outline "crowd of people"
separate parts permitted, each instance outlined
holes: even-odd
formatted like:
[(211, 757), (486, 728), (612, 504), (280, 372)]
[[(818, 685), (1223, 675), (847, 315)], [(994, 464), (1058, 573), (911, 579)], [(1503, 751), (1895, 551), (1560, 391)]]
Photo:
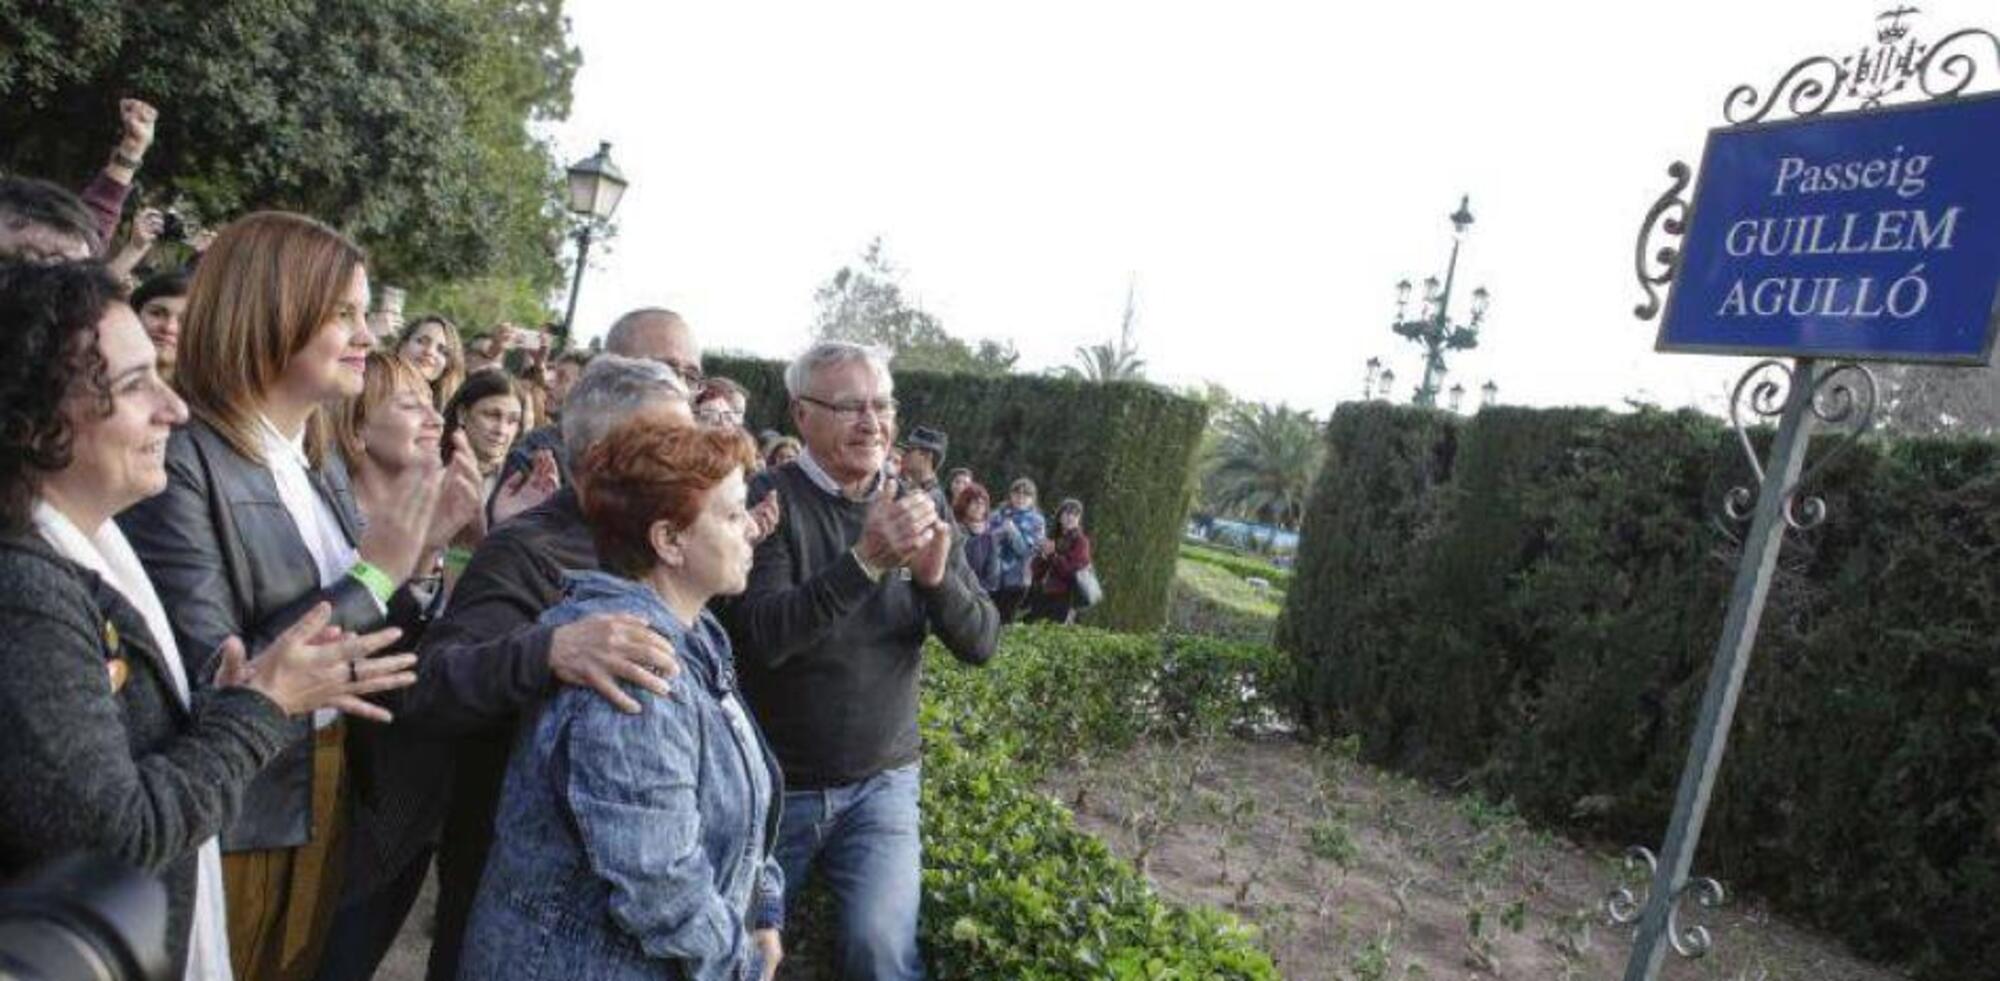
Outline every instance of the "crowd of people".
[(435, 865), (438, 893), (428, 978), (658, 977), (669, 964), (695, 979), (770, 979), (781, 957), (785, 909), (810, 876), (824, 879), (837, 901), (837, 967), (846, 978), (921, 978), (918, 681), (927, 636), (970, 665), (988, 661), (1007, 621), (1069, 622), (1097, 593), (1081, 503), (1065, 499), (1046, 520), (1031, 479), (1012, 480), (999, 507), (969, 469), (945, 472), (947, 434), (926, 425), (901, 430), (888, 364), (870, 348), (818, 342), (786, 370), (789, 435), (746, 430), (749, 393), (734, 381), (703, 376), (700, 345), (686, 320), (660, 307), (632, 311), (610, 325), (600, 355), (559, 351), (540, 333), (496, 330), (468, 340), (450, 320), (375, 303), (364, 249), (310, 216), (259, 211), (200, 235), (193, 269), (144, 269), (160, 216), (141, 210), (111, 250), (157, 114), (128, 99), (109, 164), (79, 195), (36, 178), (0, 177), (0, 640), (13, 666), (0, 681), (0, 711), (14, 726), (0, 746), (0, 876), (76, 851), (107, 852), (159, 874), (170, 890), (168, 953), (181, 977), (342, 981), (373, 977)]

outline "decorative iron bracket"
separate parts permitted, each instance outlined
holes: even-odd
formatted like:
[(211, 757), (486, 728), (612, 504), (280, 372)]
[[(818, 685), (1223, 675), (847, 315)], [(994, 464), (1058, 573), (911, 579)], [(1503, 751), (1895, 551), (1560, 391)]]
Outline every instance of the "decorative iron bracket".
[(1786, 524), (1797, 531), (1809, 530), (1824, 522), (1828, 513), (1823, 497), (1802, 494), (1802, 489), (1825, 471), (1831, 461), (1848, 452), (1874, 425), (1879, 392), (1873, 371), (1856, 362), (1840, 362), (1818, 371), (1806, 360), (1793, 367), (1773, 358), (1751, 365), (1733, 389), (1730, 405), (1731, 422), (1752, 474), (1752, 484), (1733, 487), (1724, 495), (1723, 510), (1733, 521), (1748, 521), (1765, 478), (1763, 465), (1750, 438), (1744, 410), (1761, 419), (1777, 419), (1800, 385), (1799, 371), (1812, 373), (1805, 396), (1811, 400), (1810, 413), (1818, 426), (1846, 430), (1838, 444), (1804, 472), (1785, 492), (1783, 513)]
[[(1674, 183), (1648, 210), (1635, 251), (1635, 272), (1647, 299), (1635, 308), (1635, 315), (1642, 320), (1651, 320), (1659, 314), (1662, 306), (1660, 290), (1671, 284), (1679, 270), (1680, 250), (1676, 245), (1661, 245), (1656, 253), (1652, 252), (1652, 240), (1656, 232), (1678, 239), (1685, 236), (1689, 202), (1686, 196), (1693, 174), (1688, 164), (1676, 161), (1667, 170)], [(1649, 269), (1649, 256), (1658, 269)]]
[[(1692, 878), (1678, 887), (1669, 908), (1668, 935), (1672, 947), (1679, 956), (1689, 959), (1699, 958), (1710, 952), (1714, 945), (1712, 933), (1706, 926), (1699, 924), (1685, 928), (1680, 925), (1679, 909), (1682, 902), (1691, 892), (1700, 908), (1712, 910), (1726, 904), (1727, 896), (1722, 885), (1713, 878)], [(1630, 886), (1620, 886), (1607, 896), (1605, 906), (1611, 925), (1628, 927), (1638, 922), (1651, 895), (1635, 895)], [(1652, 882), (1657, 872), (1658, 860), (1652, 851), (1642, 846), (1634, 846), (1628, 849), (1623, 859), (1623, 866), (1628, 875), (1643, 868), (1647, 883)]]

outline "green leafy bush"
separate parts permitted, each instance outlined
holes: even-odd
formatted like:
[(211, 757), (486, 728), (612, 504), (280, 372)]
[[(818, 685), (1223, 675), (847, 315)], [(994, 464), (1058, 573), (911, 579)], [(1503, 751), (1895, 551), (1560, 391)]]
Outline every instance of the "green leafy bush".
[(1174, 906), (1159, 899), (1142, 876), (1076, 825), (1066, 809), (1035, 789), (1035, 780), (1051, 766), (1128, 747), (1143, 735), (1201, 725), (1244, 728), (1267, 725), (1290, 695), (1287, 661), (1272, 650), (1198, 638), (1142, 637), (1078, 628), (1011, 629), (996, 660), (986, 669), (966, 669), (934, 650), (928, 662), (921, 722), (925, 738), (923, 943), (933, 974), (941, 979), (988, 978), (1276, 979), (1278, 973), (1250, 930), (1225, 912)]
[[(1083, 622), (1115, 630), (1156, 631), (1165, 621), (1179, 534), (1186, 514), (1193, 457), (1207, 421), (1203, 404), (1138, 382), (1098, 383), (1020, 375), (996, 377), (900, 370), (895, 379), (902, 427), (922, 425), (943, 429), (951, 439), (946, 467), (969, 466), (998, 499), (1014, 477), (1029, 476), (1037, 483), (1045, 512), (1066, 496), (1082, 501), (1106, 600), (1081, 614)], [(748, 417), (751, 427), (792, 431), (780, 362), (711, 356), (705, 362), (707, 372), (732, 378), (749, 388)]]
[[(1278, 638), (1297, 664), (1304, 719), (1323, 731), (1359, 734), (1372, 761), (1515, 801), (1529, 818), (1613, 842), (1657, 845), (1664, 833), (1735, 570), (1743, 527), (1718, 513), (1722, 493), (1749, 473), (1726, 427), (1694, 413), (1487, 409), (1472, 419), (1365, 404), (1336, 412)], [(1984, 440), (1866, 443), (1814, 480), (1834, 518), (1816, 531), (1788, 535), (1696, 867), (1841, 935), (1864, 955), (1900, 962), (1932, 981), (1985, 979), (2000, 956), (2000, 714), (2000, 677), (1991, 636), (2000, 608), (1993, 568), (2000, 551), (2000, 448)]]

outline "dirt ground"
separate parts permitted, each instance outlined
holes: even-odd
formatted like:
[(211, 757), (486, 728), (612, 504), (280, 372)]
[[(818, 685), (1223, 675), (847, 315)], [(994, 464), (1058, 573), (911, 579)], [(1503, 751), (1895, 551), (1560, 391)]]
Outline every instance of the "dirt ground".
[[(1505, 810), (1471, 797), (1458, 799), (1289, 740), (1249, 741), (1227, 739), (1206, 747), (1146, 747), (1059, 778), (1047, 788), (1073, 807), (1081, 823), (1129, 860), (1140, 861), (1162, 893), (1178, 901), (1230, 909), (1259, 926), (1287, 979), (1366, 981), (1397, 979), (1603, 979), (1620, 977), (1630, 948), (1630, 929), (1610, 926), (1604, 900), (1622, 882), (1619, 856), (1597, 854), (1530, 827)], [(1683, 927), (1704, 924), (1713, 934), (1713, 951), (1696, 961), (1671, 957), (1664, 978), (1737, 981), (1888, 981), (1905, 975), (1860, 961), (1832, 941), (1791, 927), (1766, 911), (1731, 898), (1720, 910), (1701, 910), (1688, 900)]]
[[(1046, 788), (1074, 809), (1082, 826), (1143, 867), (1157, 887), (1173, 900), (1230, 909), (1261, 928), (1284, 976), (1295, 981), (1494, 981), (1597, 981), (1619, 977), (1629, 950), (1630, 929), (1609, 926), (1603, 902), (1625, 880), (1617, 855), (1599, 854), (1529, 827), (1507, 811), (1473, 798), (1452, 798), (1415, 783), (1285, 740), (1225, 740), (1205, 746), (1147, 747), (1054, 778)], [(1892, 981), (1905, 975), (1860, 961), (1830, 940), (1793, 927), (1762, 909), (1734, 898), (1719, 910), (1698, 910), (1690, 901), (1683, 915), (1711, 930), (1714, 949), (1700, 960), (1670, 959), (1664, 978), (1686, 981)], [(430, 883), (377, 977), (383, 981), (422, 981), (433, 892)], [(786, 981), (816, 981), (822, 974), (803, 958), (787, 962)]]

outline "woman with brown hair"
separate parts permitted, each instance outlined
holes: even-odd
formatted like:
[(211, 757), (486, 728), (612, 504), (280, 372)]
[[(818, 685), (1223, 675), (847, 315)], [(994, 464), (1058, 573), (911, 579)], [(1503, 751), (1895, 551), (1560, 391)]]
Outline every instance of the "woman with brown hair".
[[(359, 633), (393, 622), (410, 638), (421, 625), (419, 604), (406, 587), (429, 535), (444, 469), (432, 465), (407, 474), (380, 514), (359, 515), (345, 467), (327, 445), (324, 404), (360, 394), (372, 338), (365, 323), (370, 292), (363, 251), (339, 233), (303, 215), (265, 211), (242, 218), (221, 231), (198, 268), (185, 310), (176, 379), (194, 420), (174, 433), (166, 448), (167, 489), (118, 518), (158, 589), (192, 682), (210, 684), (223, 639), (239, 635), (254, 653), (307, 609), (327, 603), (335, 625)], [(322, 712), (293, 724), (291, 742), (248, 789), (240, 815), (222, 836), (232, 962), (239, 977), (285, 981), (312, 975), (337, 893), (345, 761), (340, 713)]]
[(518, 382), (498, 368), (475, 372), (465, 383), (444, 410), (445, 456), (448, 462), (455, 457), (455, 437), (462, 434), (470, 448), (482, 481), (482, 501), (490, 499), (498, 483), (507, 454), (524, 428), (528, 405)]
[(430, 390), (433, 406), (441, 411), (451, 400), (467, 375), (463, 344), (456, 326), (443, 316), (434, 314), (421, 317), (406, 326), (396, 340), (394, 351), (401, 359), (414, 367)]

